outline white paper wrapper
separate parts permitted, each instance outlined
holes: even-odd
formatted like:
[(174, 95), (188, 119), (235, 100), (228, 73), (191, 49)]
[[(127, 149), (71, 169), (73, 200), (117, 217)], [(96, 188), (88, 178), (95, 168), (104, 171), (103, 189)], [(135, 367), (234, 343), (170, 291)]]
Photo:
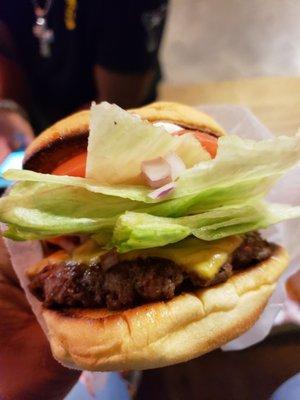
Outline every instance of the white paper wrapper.
[[(299, 244), (300, 232), (300, 219), (286, 221), (271, 227), (263, 232), (264, 236), (270, 240), (282, 245), (288, 250), (290, 258), (290, 264), (288, 269), (284, 273), (280, 279), (277, 286), (264, 311), (254, 326), (241, 336), (222, 347), (223, 350), (241, 350), (263, 340), (267, 336), (274, 324), (286, 322), (300, 323), (300, 309), (298, 305), (287, 298), (284, 284), (288, 276), (289, 276), (299, 268), (300, 262), (300, 248)], [(246, 138), (257, 140), (268, 139), (273, 137), (272, 133), (255, 117), (249, 109), (239, 106), (223, 105), (221, 106), (199, 106), (199, 108), (212, 116), (226, 129), (229, 134), (234, 134)], [(300, 205), (300, 166), (292, 170), (281, 179), (273, 188), (268, 196), (268, 200), (278, 203), (285, 203), (295, 205)]]
[[(296, 220), (288, 221), (271, 228), (264, 233), (268, 239), (284, 246), (288, 249), (291, 259), (290, 266), (281, 279), (265, 310), (258, 321), (251, 329), (241, 336), (233, 341), (223, 346), (223, 350), (239, 350), (250, 346), (264, 339), (271, 329), (277, 316), (278, 320), (285, 321), (287, 320), (284, 314), (278, 315), (281, 310), (284, 310), (284, 305), (286, 298), (284, 288), (284, 282), (291, 273), (296, 270), (300, 262), (300, 247), (298, 243), (300, 235), (300, 219)], [(199, 108), (212, 116), (226, 129), (229, 134), (235, 134), (245, 138), (249, 138), (259, 140), (272, 137), (272, 135), (248, 109), (242, 107), (229, 105), (222, 106), (200, 106)], [(42, 251), (39, 242), (14, 242), (10, 240), (5, 240), (11, 259), (13, 266), (28, 299), (38, 320), (47, 335), (47, 331), (41, 313), (41, 305), (30, 293), (27, 288), (28, 281), (25, 275), (25, 270), (32, 264), (42, 258)], [(272, 201), (293, 204), (300, 204), (300, 167), (292, 171), (281, 180), (272, 191), (269, 196)], [(295, 304), (293, 304), (293, 311), (291, 319), (295, 322), (299, 321), (299, 310)], [(286, 302), (287, 307), (292, 302)]]
[[(3, 239), (0, 236), (0, 248), (2, 245), (2, 240), (7, 248), (10, 258), (11, 263), (18, 278), (21, 286), (25, 293), (26, 297), (44, 332), (47, 334), (46, 325), (43, 319), (41, 311), (42, 310), (41, 303), (32, 295), (28, 289), (28, 285), (29, 281), (25, 273), (26, 270), (32, 265), (36, 263), (43, 258), (43, 254), (42, 247), (39, 241), (35, 241), (17, 242), (4, 238)], [(5, 225), (0, 223), (0, 231), (5, 231)]]

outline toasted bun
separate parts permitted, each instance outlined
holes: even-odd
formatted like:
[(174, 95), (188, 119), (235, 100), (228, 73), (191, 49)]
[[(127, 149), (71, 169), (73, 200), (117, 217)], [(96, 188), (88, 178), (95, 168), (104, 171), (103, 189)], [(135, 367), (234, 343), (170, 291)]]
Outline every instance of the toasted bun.
[(152, 303), (124, 311), (111, 312), (105, 309), (71, 309), (60, 311), (44, 309), (43, 312), (54, 357), (65, 365), (75, 368), (97, 371), (105, 371), (155, 368), (189, 360), (217, 348), (240, 335), (251, 327), (259, 317), (275, 287), (276, 282), (288, 263), (288, 256), (284, 249), (278, 247), (270, 259), (244, 271), (237, 273), (225, 283), (193, 293), (182, 294), (167, 302)]
[(221, 126), (212, 118), (208, 115), (187, 105), (171, 102), (159, 101), (161, 102), (155, 102), (140, 108), (128, 110), (131, 112), (138, 114), (143, 118), (151, 122), (160, 121), (171, 122), (179, 125), (183, 127), (198, 130), (212, 134), (217, 137), (225, 135), (225, 132)]
[[(24, 168), (44, 173), (50, 173), (59, 165), (74, 156), (86, 151), (89, 129), (89, 111), (82, 111), (71, 115), (59, 121), (39, 135), (31, 144), (27, 149), (24, 160)], [(218, 136), (225, 135), (224, 130), (209, 116), (188, 106), (177, 103), (167, 102), (156, 102), (144, 107), (135, 109), (129, 111), (141, 116), (141, 118), (149, 120), (150, 122), (161, 121), (171, 122), (179, 125), (185, 128), (196, 129)]]
[(86, 150), (89, 130), (89, 111), (82, 111), (71, 115), (59, 121), (44, 131), (27, 147), (22, 168), (44, 173), (50, 173), (59, 165), (72, 157), (77, 155)]

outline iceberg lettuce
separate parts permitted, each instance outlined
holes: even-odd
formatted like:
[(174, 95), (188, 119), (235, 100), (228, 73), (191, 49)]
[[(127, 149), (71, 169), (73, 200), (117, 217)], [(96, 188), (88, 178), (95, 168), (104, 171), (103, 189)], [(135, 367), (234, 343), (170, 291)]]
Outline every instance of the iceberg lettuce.
[(274, 204), (270, 204), (260, 201), (243, 206), (231, 207), (223, 207), (196, 215), (176, 218), (171, 218), (159, 217), (141, 213), (128, 212), (120, 216), (116, 222), (112, 238), (112, 243), (121, 253), (137, 249), (141, 249), (164, 246), (171, 243), (174, 243), (185, 238), (190, 235), (206, 241), (216, 240), (225, 237), (244, 233), (269, 226), (283, 220), (300, 217), (300, 207), (290, 207), (286, 205)]
[(196, 163), (210, 158), (208, 153), (204, 150), (199, 142), (192, 135), (182, 136), (173, 136), (166, 130), (162, 127), (156, 126), (147, 121), (143, 120), (138, 116), (133, 115), (125, 111), (116, 105), (103, 102), (97, 105), (92, 103), (91, 112), (90, 131), (88, 143), (88, 151), (86, 171), (86, 176), (102, 184), (113, 184), (136, 183), (140, 183), (141, 161), (153, 159), (159, 156), (164, 156), (170, 152), (177, 152), (188, 167), (192, 166)]
[[(260, 228), (287, 218), (299, 217), (299, 209), (265, 204), (262, 199), (274, 183), (289, 169), (296, 165), (300, 160), (300, 135), (293, 137), (282, 137), (260, 141), (245, 140), (235, 136), (220, 137), (216, 159), (203, 161), (184, 171), (176, 182), (176, 187), (167, 197), (155, 200), (148, 196), (152, 189), (144, 186), (119, 184), (97, 181), (97, 174), (91, 178), (82, 178), (44, 174), (23, 170), (11, 170), (5, 173), (6, 178), (20, 181), (12, 189), (8, 195), (0, 199), (0, 220), (9, 226), (6, 235), (21, 240), (74, 233), (83, 233), (113, 240), (120, 250), (142, 246), (161, 246), (167, 243), (171, 243), (189, 235), (193, 235), (205, 240), (211, 240)], [(154, 153), (162, 148), (167, 149), (172, 140), (164, 133), (153, 131), (149, 124), (137, 119), (132, 122), (131, 131), (126, 133), (126, 140), (121, 140), (125, 127), (115, 132), (110, 141), (109, 134), (104, 134), (108, 141), (106, 151), (114, 144), (114, 159), (118, 153), (128, 152), (123, 159), (123, 168), (118, 164), (120, 180), (127, 180), (136, 175), (138, 164), (129, 161), (135, 157), (143, 158), (151, 153), (141, 152), (146, 141)], [(160, 147), (150, 146), (151, 140), (157, 140), (157, 135), (161, 135), (165, 138)], [(146, 139), (140, 137), (145, 123), (147, 127), (145, 134)], [(134, 145), (138, 136), (142, 147)], [(189, 147), (181, 146), (187, 156)], [(111, 173), (107, 164), (107, 174)], [(135, 133), (135, 124), (139, 127)], [(195, 159), (194, 152), (190, 160)], [(110, 155), (109, 163), (113, 162)]]
[[(293, 137), (280, 137), (268, 140), (256, 141), (242, 139), (236, 136), (219, 137), (219, 145), (216, 158), (208, 161), (204, 161), (187, 170), (181, 175), (176, 183), (176, 188), (168, 197), (155, 200), (148, 196), (152, 190), (144, 186), (99, 184), (95, 179), (51, 175), (22, 170), (9, 170), (3, 176), (8, 179), (15, 180), (44, 182), (81, 187), (93, 192), (130, 199), (147, 203), (159, 203), (171, 199), (175, 199), (192, 195), (204, 196), (203, 193), (208, 193), (207, 198), (208, 202), (211, 193), (217, 193), (225, 202), (227, 197), (232, 197), (231, 191), (234, 190), (237, 197), (247, 199), (256, 195), (264, 196), (273, 184), (277, 180), (288, 170), (300, 162), (300, 135)], [(238, 188), (241, 184), (241, 192), (238, 194)]]

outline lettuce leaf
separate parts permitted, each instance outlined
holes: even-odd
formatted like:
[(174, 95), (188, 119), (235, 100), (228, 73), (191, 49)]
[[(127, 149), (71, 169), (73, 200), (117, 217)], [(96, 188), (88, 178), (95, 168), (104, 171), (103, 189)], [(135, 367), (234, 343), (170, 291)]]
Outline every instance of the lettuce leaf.
[[(291, 207), (280, 205), (268, 204), (260, 200), (255, 200), (237, 205), (224, 206), (192, 215), (176, 217), (170, 217), (174, 212), (174, 205), (183, 216), (184, 206), (193, 199), (188, 199), (185, 205), (179, 203), (184, 199), (179, 199), (161, 204), (148, 205), (145, 209), (144, 204), (116, 197), (107, 196), (89, 192), (84, 189), (73, 187), (56, 186), (32, 182), (21, 182), (13, 188), (10, 196), (3, 197), (0, 201), (0, 218), (2, 222), (8, 223), (9, 229), (5, 232), (5, 236), (17, 240), (39, 239), (54, 236), (73, 233), (94, 235), (95, 239), (103, 245), (116, 245), (121, 252), (141, 248), (161, 246), (181, 240), (189, 235), (193, 235), (204, 240), (212, 240), (261, 228), (285, 219), (300, 217), (300, 207)], [(167, 204), (177, 201), (177, 204)], [(32, 192), (30, 197), (27, 192)]]
[[(14, 170), (12, 169), (4, 173), (5, 178), (19, 181), (12, 190), (9, 196), (22, 190), (21, 182), (28, 182), (28, 185), (24, 191), (24, 196), (30, 196), (30, 191), (32, 187), (36, 195), (36, 206), (38, 206), (39, 198), (39, 189), (42, 195), (48, 185), (48, 195), (50, 200), (52, 188), (56, 190), (59, 185), (62, 191), (72, 191), (72, 187), (80, 189), (99, 195), (99, 197), (94, 197), (96, 201), (103, 199), (102, 195), (116, 197), (120, 197), (128, 200), (128, 203), (124, 202), (124, 205), (128, 204), (130, 200), (137, 203), (144, 203), (144, 207), (143, 211), (156, 215), (171, 216), (180, 216), (189, 213), (195, 213), (223, 205), (232, 204), (237, 204), (265, 194), (266, 187), (270, 185), (274, 180), (266, 179), (257, 180), (238, 183), (231, 186), (230, 190), (226, 187), (207, 188), (199, 193), (181, 197), (168, 198), (163, 201), (156, 201), (150, 198), (145, 194), (149, 190), (145, 188), (119, 187), (101, 186), (94, 182), (84, 178), (44, 174), (26, 170)], [(85, 206), (89, 208), (87, 201)], [(123, 211), (127, 211), (126, 207)]]
[(243, 139), (234, 135), (219, 138), (218, 143), (218, 151), (215, 159), (201, 163), (187, 170), (179, 177), (176, 188), (172, 194), (172, 197), (180, 197), (201, 192), (211, 188), (226, 188), (229, 190), (233, 185), (242, 183), (245, 184), (249, 183), (254, 189), (259, 184), (259, 191), (263, 195), (278, 178), (285, 172), (300, 162), (300, 136), (289, 137), (283, 136), (268, 140), (256, 141)]
[(17, 181), (22, 181), (39, 182), (52, 184), (66, 186), (72, 186), (88, 190), (89, 192), (103, 194), (109, 196), (114, 196), (132, 200), (135, 201), (141, 201), (151, 203), (156, 202), (148, 196), (150, 189), (143, 186), (136, 186), (124, 185), (112, 186), (99, 184), (94, 179), (76, 177), (55, 175), (39, 173), (27, 170), (9, 169), (2, 175), (5, 179)]
[(113, 244), (121, 253), (137, 249), (141, 249), (164, 246), (168, 244), (176, 242), (185, 238), (190, 235), (193, 235), (200, 239), (207, 241), (216, 240), (225, 237), (248, 232), (254, 230), (263, 228), (286, 219), (295, 218), (300, 216), (300, 207), (290, 207), (286, 205), (270, 204), (260, 201), (243, 206), (237, 207), (223, 207), (196, 215), (177, 218), (167, 218), (154, 216), (147, 214), (131, 212), (127, 212), (119, 217), (116, 223), (112, 238)]
[[(10, 225), (10, 228), (5, 235), (18, 240), (35, 239), (73, 233), (87, 233), (91, 234), (96, 232), (100, 235), (99, 231), (105, 229), (112, 231), (117, 218), (126, 211), (137, 211), (154, 215), (168, 217), (176, 217), (185, 215), (192, 206), (197, 204), (199, 196), (190, 196), (155, 204), (147, 204), (118, 197), (104, 195), (100, 193), (91, 192), (81, 187), (60, 185), (48, 183), (26, 181), (15, 184), (12, 188), (9, 195), (0, 198), (0, 220)], [(209, 205), (204, 199), (202, 208), (211, 207), (213, 203), (217, 204), (224, 201), (217, 192), (208, 197), (212, 200)]]
[(66, 186), (32, 182), (20, 182), (12, 188), (10, 194), (0, 199), (0, 220), (13, 226), (18, 229), (11, 230), (17, 237), (17, 232), (23, 230), (37, 233), (37, 237), (41, 236), (58, 235), (72, 233), (87, 233), (94, 232), (105, 226), (113, 226), (117, 216), (126, 210), (138, 209), (139, 203), (118, 197), (106, 196), (101, 194), (90, 192), (84, 189), (73, 186)]
[[(295, 218), (299, 216), (298, 208), (293, 209), (280, 206), (265, 205), (261, 200), (272, 185), (283, 173), (300, 161), (300, 136), (290, 137), (283, 137), (257, 142), (232, 136), (220, 138), (217, 156), (214, 160), (205, 161), (185, 171), (178, 179), (176, 189), (166, 198), (154, 200), (148, 196), (151, 190), (143, 186), (98, 184), (94, 179), (49, 175), (29, 171), (11, 170), (4, 174), (6, 178), (23, 181), (14, 186), (9, 195), (0, 199), (0, 221), (7, 223), (10, 227), (6, 234), (17, 239), (36, 238), (72, 233), (96, 234), (100, 237), (110, 237), (114, 231), (113, 239), (121, 250), (126, 247), (164, 245), (191, 234), (205, 240), (210, 240), (263, 227), (286, 218)], [(135, 218), (148, 218), (142, 224), (127, 215), (126, 211), (134, 212)], [(124, 230), (127, 225), (129, 230)]]
[(108, 228), (112, 231), (117, 218), (126, 211), (132, 211), (146, 213), (157, 216), (170, 217), (180, 217), (192, 212), (197, 213), (226, 204), (233, 202), (238, 198), (241, 203), (244, 199), (244, 192), (241, 187), (237, 186), (224, 198), (222, 191), (214, 190), (209, 192), (205, 191), (195, 196), (188, 196), (159, 203), (149, 204), (133, 201), (128, 199), (91, 192), (81, 187), (60, 185), (60, 184), (26, 181), (15, 184), (12, 188), (9, 195), (0, 198), (0, 220), (10, 225), (10, 229), (5, 235), (19, 240), (24, 239), (39, 239), (44, 237), (75, 233), (85, 233), (92, 234)]
[[(151, 189), (144, 186), (120, 185), (104, 185), (97, 183), (94, 179), (50, 175), (21, 170), (10, 170), (5, 173), (4, 177), (11, 180), (36, 181), (75, 186), (84, 188), (92, 192), (105, 194), (111, 196), (117, 196), (147, 203), (160, 203), (166, 200), (198, 195), (209, 202), (209, 195), (217, 192), (226, 203), (227, 197), (233, 198), (231, 192), (233, 188), (239, 201), (243, 195), (247, 199), (256, 195), (264, 196), (277, 179), (281, 178), (282, 174), (300, 162), (300, 135), (293, 137), (279, 137), (271, 140), (255, 141), (242, 139), (236, 136), (220, 137), (218, 151), (216, 159), (201, 162), (192, 168), (187, 169), (178, 179), (175, 190), (166, 198), (155, 200), (149, 197)], [(241, 184), (241, 194), (237, 191)], [(206, 192), (207, 196), (202, 193)]]
[(165, 155), (169, 152), (180, 150), (180, 155), (187, 166), (191, 166), (200, 161), (210, 159), (208, 153), (204, 150), (199, 142), (192, 136), (188, 136), (185, 138), (173, 136), (162, 127), (154, 126), (151, 123), (129, 113), (114, 104), (110, 104), (105, 101), (97, 105), (93, 103), (91, 109), (90, 131), (88, 143), (88, 152), (86, 172), (87, 177), (93, 179), (99, 183), (106, 184), (143, 183), (140, 178), (141, 166), (141, 162)]

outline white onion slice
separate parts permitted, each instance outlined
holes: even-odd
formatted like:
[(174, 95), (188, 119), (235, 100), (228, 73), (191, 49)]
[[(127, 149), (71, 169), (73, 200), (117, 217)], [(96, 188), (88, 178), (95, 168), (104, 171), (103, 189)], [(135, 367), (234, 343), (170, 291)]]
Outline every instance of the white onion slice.
[(182, 160), (176, 153), (173, 152), (168, 154), (163, 158), (169, 163), (171, 170), (171, 176), (173, 181), (177, 179), (182, 173), (186, 168), (186, 167), (183, 161)]
[(158, 199), (163, 197), (167, 195), (176, 187), (176, 183), (175, 182), (171, 182), (155, 190), (148, 195), (150, 198), (154, 199)]
[(171, 168), (169, 164), (165, 159), (161, 157), (156, 158), (151, 160), (143, 161), (141, 164), (141, 169), (142, 175), (148, 185), (153, 188), (159, 188), (164, 185), (172, 181)]
[(112, 267), (114, 265), (118, 263), (119, 261), (118, 252), (117, 254), (116, 250), (112, 250), (110, 251), (109, 251), (102, 256), (100, 262), (101, 260), (101, 265), (104, 270), (105, 271)]
[(171, 134), (175, 134), (177, 132), (181, 131), (183, 128), (175, 124), (167, 122), (160, 121), (152, 123), (155, 126), (162, 127), (168, 132)]

